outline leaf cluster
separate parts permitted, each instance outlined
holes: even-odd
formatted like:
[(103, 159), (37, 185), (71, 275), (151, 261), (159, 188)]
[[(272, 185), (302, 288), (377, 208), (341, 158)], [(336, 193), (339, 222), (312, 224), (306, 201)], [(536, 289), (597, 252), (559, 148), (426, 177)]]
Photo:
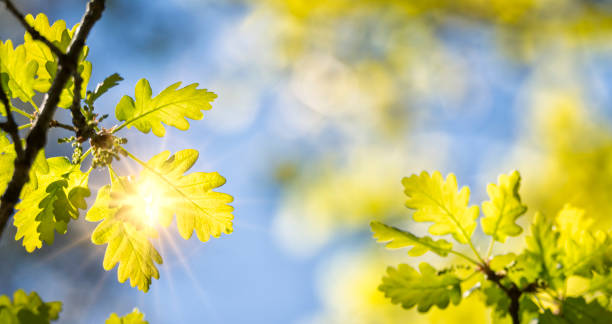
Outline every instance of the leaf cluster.
[[(407, 264), (389, 268), (379, 288), (391, 301), (407, 308), (417, 307), (420, 312), (427, 312), (433, 305), (443, 309), (450, 303), (459, 304), (467, 294), (478, 293), (486, 304), (494, 309), (493, 314), (494, 321), (511, 321), (515, 323), (527, 323), (534, 319), (541, 323), (610, 323), (612, 318), (612, 305), (610, 301), (612, 290), (612, 232), (595, 229), (593, 220), (586, 217), (583, 211), (568, 204), (553, 218), (536, 212), (531, 223), (529, 234), (525, 235), (525, 249), (517, 253), (495, 254), (494, 245), (506, 242), (506, 238), (520, 236), (524, 229), (516, 222), (527, 210), (519, 195), (520, 174), (516, 171), (498, 176), (498, 182), (487, 186), (488, 199), (479, 206), (469, 206), (469, 187), (458, 188), (456, 177), (450, 173), (445, 180), (438, 171), (431, 175), (426, 172), (403, 179), (407, 207), (414, 210), (412, 217), (415, 222), (430, 222), (429, 234), (437, 236), (451, 235), (458, 246), (445, 239), (434, 239), (428, 235), (420, 237), (401, 229), (378, 222), (372, 222), (371, 226), (375, 239), (392, 249), (409, 247), (408, 254), (415, 257), (431, 252), (441, 257), (453, 255), (464, 262), (439, 270), (426, 263), (421, 263), (418, 270)], [(473, 239), (481, 211), (480, 223), (483, 233), (491, 238), (486, 256), (479, 253)], [(568, 294), (569, 282), (578, 278), (589, 284), (579, 292)], [(464, 277), (455, 269), (466, 264), (474, 270)]]
[[(56, 233), (65, 234), (69, 229), (70, 222), (79, 218), (81, 213), (86, 211), (86, 220), (99, 223), (91, 235), (92, 243), (107, 245), (103, 265), (107, 271), (118, 265), (118, 281), (123, 282), (130, 278), (131, 285), (147, 292), (153, 278), (160, 278), (156, 265), (162, 263), (163, 259), (154, 246), (154, 241), (159, 238), (159, 231), (169, 227), (175, 216), (179, 235), (188, 240), (195, 233), (201, 242), (232, 232), (232, 196), (216, 191), (226, 180), (216, 172), (188, 172), (198, 159), (198, 152), (189, 148), (172, 154), (164, 150), (145, 163), (124, 147), (128, 139), (118, 136), (121, 131), (132, 127), (144, 133), (152, 132), (159, 137), (165, 136), (165, 125), (188, 131), (190, 125), (187, 119), (199, 120), (204, 116), (202, 111), (211, 109), (215, 94), (192, 83), (180, 89), (181, 82), (174, 83), (155, 96), (148, 81), (142, 78), (136, 85), (134, 97), (125, 95), (118, 102), (115, 109), (116, 124), (107, 129), (99, 123), (109, 116), (97, 114), (96, 102), (124, 79), (118, 74), (112, 74), (92, 89), (88, 89), (92, 68), (92, 63), (86, 60), (89, 49), (85, 46), (77, 62), (76, 75), (68, 81), (61, 93), (58, 107), (71, 109), (73, 124), (67, 125), (55, 120), (51, 120), (50, 127), (59, 127), (75, 135), (57, 139), (61, 143), (71, 143), (74, 150), (72, 160), (65, 156), (47, 157), (41, 150), (30, 169), (29, 180), (20, 194), (13, 219), (18, 231), (14, 240), (20, 240), (28, 253), (54, 243)], [(31, 128), (40, 114), (36, 94), (48, 92), (62, 63), (57, 50), (65, 54), (79, 25), (69, 28), (62, 19), (51, 24), (43, 13), (35, 17), (28, 15), (23, 19), (53, 46), (49, 45), (26, 32), (23, 43), (14, 47), (12, 40), (0, 41), (0, 79), (3, 91), (8, 100), (0, 102), (1, 112), (7, 117), (7, 111), (19, 113), (27, 120), (19, 129)], [(0, 132), (0, 192), (4, 192), (13, 176), (19, 152), (14, 137), (5, 132)], [(94, 205), (87, 206), (92, 190), (89, 186), (89, 175), (94, 168), (108, 169), (109, 182), (95, 193)], [(118, 175), (113, 169), (113, 163), (125, 157), (139, 164), (143, 170), (137, 175)], [(12, 103), (19, 99), (26, 108), (18, 108)], [(133, 320), (121, 320), (126, 323), (137, 323)]]

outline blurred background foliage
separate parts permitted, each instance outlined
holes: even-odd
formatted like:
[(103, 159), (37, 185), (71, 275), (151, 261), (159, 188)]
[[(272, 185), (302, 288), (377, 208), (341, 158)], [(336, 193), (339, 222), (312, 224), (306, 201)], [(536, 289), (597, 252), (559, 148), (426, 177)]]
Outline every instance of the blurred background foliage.
[[(73, 263), (80, 264), (86, 284), (98, 287), (96, 296), (63, 287), (64, 296), (47, 289), (47, 299), (88, 300), (89, 306), (65, 309), (66, 323), (97, 320), (93, 305), (115, 297), (100, 313), (127, 312), (137, 305), (152, 323), (167, 323), (170, 316), (155, 306), (173, 296), (172, 310), (182, 313), (185, 321), (205, 318), (207, 322), (350, 323), (490, 323), (490, 316), (477, 293), (443, 313), (436, 309), (424, 316), (391, 304), (376, 290), (386, 266), (408, 261), (404, 252), (387, 252), (370, 238), (368, 222), (375, 219), (406, 226), (411, 216), (405, 207), (400, 178), (424, 170), (457, 173), (460, 185), (470, 185), (474, 205), (484, 200), (486, 183), (495, 181), (497, 175), (516, 168), (524, 175), (521, 191), (530, 218), (537, 209), (552, 216), (567, 202), (583, 208), (604, 227), (611, 226), (612, 152), (612, 0), (357, 0), (177, 0), (160, 2), (109, 0), (109, 8), (90, 40), (94, 82), (115, 71), (127, 78), (118, 91), (102, 102), (110, 113), (122, 93), (130, 93), (136, 80), (143, 76), (155, 81), (158, 89), (175, 81), (198, 82), (220, 95), (196, 137), (186, 138), (179, 132), (172, 133), (165, 147), (174, 150), (190, 147), (204, 150), (202, 169), (219, 169), (228, 179), (228, 191), (236, 196), (236, 233), (202, 248), (189, 242), (167, 260), (161, 281), (153, 283), (152, 296), (142, 296), (102, 279), (100, 251), (76, 234), (39, 253), (55, 278), (74, 271)], [(84, 0), (19, 1), (25, 12), (46, 12), (50, 17), (74, 23), (82, 11)], [(14, 275), (15, 266), (22, 269), (37, 261), (21, 253), (18, 245), (4, 239), (0, 250), (17, 264), (0, 263), (0, 272), (10, 280), (0, 283), (3, 292), (21, 285), (35, 273)], [(0, 10), (1, 37), (19, 39), (23, 31)], [(142, 155), (155, 153), (155, 148), (142, 147), (147, 137), (135, 135)], [(88, 224), (76, 223), (81, 236), (91, 229)], [(52, 144), (52, 152), (64, 152), (67, 148)], [(43, 276), (34, 290), (52, 280)], [(520, 248), (523, 240), (515, 240), (510, 248)]]

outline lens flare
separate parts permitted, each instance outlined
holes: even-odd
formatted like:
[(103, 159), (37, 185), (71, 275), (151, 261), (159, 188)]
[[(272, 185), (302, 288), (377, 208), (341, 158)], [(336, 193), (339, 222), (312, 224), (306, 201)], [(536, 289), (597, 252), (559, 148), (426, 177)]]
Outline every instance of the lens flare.
[(133, 220), (137, 223), (147, 228), (157, 228), (160, 224), (167, 225), (165, 219), (162, 219), (162, 209), (167, 208), (172, 205), (167, 192), (161, 183), (150, 181), (133, 181), (129, 180), (124, 183), (125, 193), (120, 197), (116, 197), (121, 207), (125, 217)]

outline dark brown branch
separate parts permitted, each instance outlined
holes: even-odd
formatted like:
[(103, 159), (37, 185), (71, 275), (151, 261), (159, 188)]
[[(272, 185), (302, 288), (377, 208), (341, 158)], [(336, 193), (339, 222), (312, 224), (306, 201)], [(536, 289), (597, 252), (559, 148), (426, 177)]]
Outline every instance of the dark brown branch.
[(76, 133), (77, 131), (77, 130), (74, 126), (66, 124), (64, 124), (56, 120), (51, 120), (49, 127), (54, 128), (60, 128), (68, 130)]
[(4, 2), (8, 11), (19, 20), (20, 23), (32, 37), (35, 41), (36, 40), (43, 42), (56, 56), (62, 60), (66, 58), (66, 54), (64, 53), (45, 37), (41, 35), (38, 31), (25, 20), (25, 16), (15, 7), (11, 0), (0, 0)]
[(503, 290), (510, 300), (510, 304), (508, 310), (512, 320), (512, 324), (520, 324), (520, 300), (521, 296), (525, 293), (535, 293), (539, 289), (543, 287), (536, 282), (528, 284), (524, 289), (520, 289), (513, 282), (510, 287), (504, 286), (501, 281), (505, 276), (504, 274), (499, 274), (494, 271), (490, 268), (488, 264), (483, 264), (480, 269), (485, 275), (487, 280), (491, 281), (496, 284), (499, 288)]
[(81, 92), (83, 80), (77, 69), (73, 75), (74, 83), (73, 100), (72, 104), (70, 108), (72, 116), (72, 122), (76, 131), (76, 137), (79, 142), (83, 142), (88, 139), (95, 135), (93, 128), (89, 126), (87, 121), (81, 110)]
[(11, 108), (10, 102), (1, 82), (0, 83), (0, 100), (2, 103), (4, 105), (7, 117), (7, 121), (0, 124), (0, 128), (4, 131), (9, 134), (9, 135), (13, 141), (17, 157), (23, 156), (23, 149), (20, 136), (19, 135), (18, 127), (15, 121)]
[[(0, 201), (0, 238), (19, 198), (22, 189), (29, 179), (29, 172), (37, 154), (46, 144), (48, 131), (59, 101), (61, 94), (69, 79), (77, 69), (79, 57), (83, 49), (86, 40), (94, 24), (100, 19), (105, 7), (105, 0), (89, 0), (85, 13), (70, 43), (64, 60), (60, 59), (56, 75), (50, 88), (44, 98), (41, 108), (40, 113), (34, 121), (31, 129), (26, 138), (26, 146), (23, 156), (15, 160), (15, 169), (11, 180)], [(10, 0), (2, 0), (9, 9), (14, 7)]]

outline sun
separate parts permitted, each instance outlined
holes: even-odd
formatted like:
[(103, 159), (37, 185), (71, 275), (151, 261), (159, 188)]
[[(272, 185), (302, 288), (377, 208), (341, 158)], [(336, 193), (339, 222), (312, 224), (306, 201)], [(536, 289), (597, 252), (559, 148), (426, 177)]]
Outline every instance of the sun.
[(167, 191), (160, 183), (149, 181), (130, 182), (127, 187), (125, 195), (121, 200), (121, 204), (126, 210), (128, 217), (148, 228), (157, 228), (160, 224), (163, 209), (171, 204)]

